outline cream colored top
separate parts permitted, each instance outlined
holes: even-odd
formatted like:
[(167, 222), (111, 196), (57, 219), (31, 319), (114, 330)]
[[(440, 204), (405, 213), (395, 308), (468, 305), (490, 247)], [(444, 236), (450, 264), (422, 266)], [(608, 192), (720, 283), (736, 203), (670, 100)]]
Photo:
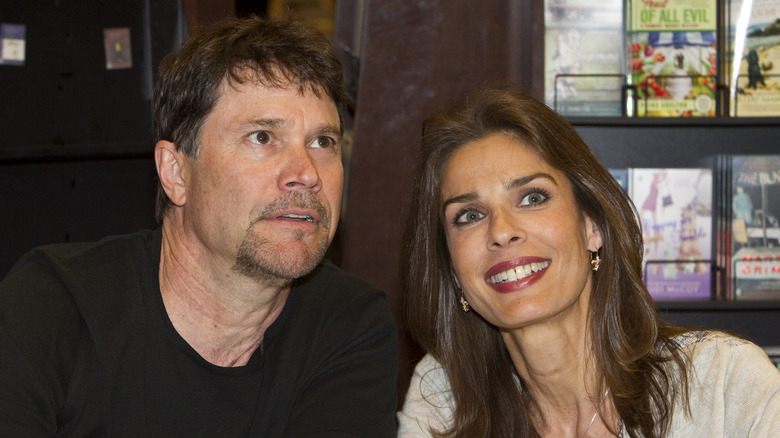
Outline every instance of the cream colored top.
[[(763, 350), (755, 344), (718, 332), (691, 332), (674, 340), (692, 358), (690, 417), (686, 416), (679, 402), (675, 406), (669, 437), (686, 438), (696, 437), (717, 438), (767, 438), (780, 437), (780, 372), (771, 362)], [(451, 426), (454, 403), (446, 373), (432, 356), (426, 355), (416, 366), (402, 411), (397, 414), (399, 422), (398, 437), (430, 437), (430, 429), (442, 430)]]

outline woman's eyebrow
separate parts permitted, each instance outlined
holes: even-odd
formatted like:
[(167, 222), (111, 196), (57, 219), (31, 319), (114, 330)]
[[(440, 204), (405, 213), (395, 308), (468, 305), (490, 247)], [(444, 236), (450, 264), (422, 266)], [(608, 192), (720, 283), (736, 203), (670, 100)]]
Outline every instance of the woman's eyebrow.
[(547, 179), (548, 180), (557, 186), (557, 182), (553, 176), (546, 173), (541, 172), (526, 176), (513, 179), (509, 181), (506, 185), (506, 189), (511, 189), (524, 186), (534, 180), (541, 178)]
[(478, 198), (477, 194), (473, 192), (452, 197), (448, 199), (443, 202), (442, 207), (442, 211), (446, 211), (447, 207), (451, 204), (462, 203), (468, 202)]
[[(506, 189), (508, 190), (524, 186), (537, 179), (543, 178), (548, 180), (552, 183), (557, 186), (557, 182), (553, 176), (546, 173), (541, 172), (526, 176), (515, 178), (505, 184)], [(477, 199), (478, 195), (474, 191), (449, 198), (442, 203), (442, 212), (446, 211), (447, 207), (451, 204), (464, 203)]]

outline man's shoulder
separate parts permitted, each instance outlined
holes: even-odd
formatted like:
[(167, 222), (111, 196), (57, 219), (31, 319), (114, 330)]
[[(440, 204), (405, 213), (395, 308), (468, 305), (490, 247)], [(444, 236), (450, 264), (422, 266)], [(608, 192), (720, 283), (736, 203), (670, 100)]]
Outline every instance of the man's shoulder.
[(60, 313), (67, 308), (78, 308), (80, 314), (103, 313), (110, 307), (122, 307), (128, 304), (116, 299), (119, 291), (138, 286), (139, 280), (138, 270), (144, 251), (148, 251), (150, 241), (154, 233), (150, 231), (143, 231), (125, 235), (107, 237), (96, 242), (54, 244), (41, 246), (29, 252), (18, 261), (0, 284), (0, 304), (10, 312), (22, 305), (28, 312)]
[(46, 266), (52, 269), (72, 269), (79, 270), (103, 267), (113, 262), (118, 262), (132, 254), (133, 250), (149, 244), (155, 233), (149, 230), (143, 230), (132, 233), (105, 237), (95, 242), (80, 242), (62, 243), (43, 245), (33, 249), (22, 257), (12, 268), (9, 275), (27, 269), (32, 269), (36, 266), (40, 268)]

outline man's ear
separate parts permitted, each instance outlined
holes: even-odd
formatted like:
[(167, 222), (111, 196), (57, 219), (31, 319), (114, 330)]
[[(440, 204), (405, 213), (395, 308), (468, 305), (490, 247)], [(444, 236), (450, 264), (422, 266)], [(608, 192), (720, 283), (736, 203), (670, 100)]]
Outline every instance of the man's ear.
[(586, 217), (585, 220), (586, 227), (587, 245), (587, 249), (592, 252), (596, 252), (603, 246), (603, 241), (601, 233), (597, 224), (588, 217)]
[(170, 201), (177, 206), (183, 206), (186, 200), (185, 179), (182, 171), (185, 165), (185, 157), (183, 152), (177, 151), (175, 145), (169, 141), (161, 140), (155, 145), (155, 159), (156, 167), (160, 182)]

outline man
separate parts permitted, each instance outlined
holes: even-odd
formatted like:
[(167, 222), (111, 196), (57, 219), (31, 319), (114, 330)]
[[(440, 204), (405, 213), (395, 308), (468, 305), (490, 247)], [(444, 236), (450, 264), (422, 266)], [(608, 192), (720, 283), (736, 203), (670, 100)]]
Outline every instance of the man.
[(155, 91), (155, 161), (160, 183), (157, 209), (160, 229), (104, 239), (97, 243), (56, 245), (35, 250), (20, 261), (0, 286), (0, 435), (19, 437), (80, 436), (207, 437), (395, 436), (397, 341), (393, 319), (381, 293), (322, 260), (337, 226), (343, 181), (340, 147), (345, 100), (339, 63), (325, 38), (295, 22), (273, 23), (254, 17), (219, 24), (197, 35), (163, 61)]

